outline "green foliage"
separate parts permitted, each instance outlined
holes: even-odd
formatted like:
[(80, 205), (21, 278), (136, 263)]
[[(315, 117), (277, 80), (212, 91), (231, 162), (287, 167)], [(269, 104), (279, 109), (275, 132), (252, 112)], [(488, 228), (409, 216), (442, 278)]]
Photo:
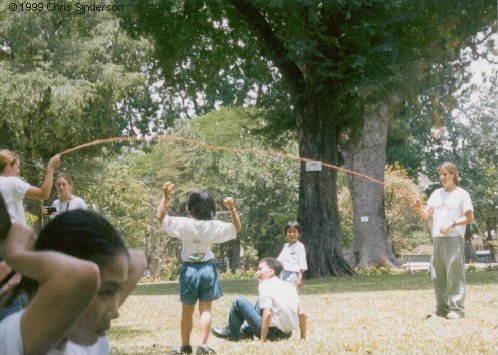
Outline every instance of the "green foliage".
[[(156, 46), (155, 53), (169, 90), (179, 92), (190, 99), (189, 110), (201, 114), (221, 103), (228, 106), (242, 103), (273, 109), (266, 117), (273, 124), (265, 125), (266, 131), (275, 134), (275, 127), (297, 127), (301, 154), (309, 156), (335, 156), (338, 141), (352, 143), (361, 133), (366, 104), (390, 102), (392, 106), (404, 101), (412, 102), (444, 78), (448, 63), (460, 74), (463, 63), (454, 64), (463, 48), (476, 46), (476, 33), (489, 28), (496, 20), (495, 1), (366, 0), (344, 1), (300, 0), (292, 1), (273, 0), (221, 1), (150, 1), (143, 2), (125, 1), (127, 11), (121, 14), (123, 26), (134, 36), (145, 36), (154, 39)], [(324, 191), (326, 182), (309, 182), (301, 175), (304, 184), (301, 188), (300, 214), (303, 224), (310, 225), (311, 216), (301, 210), (311, 201), (303, 201), (305, 191)], [(269, 181), (258, 181), (245, 167), (247, 162), (237, 157), (230, 163), (240, 166), (256, 187), (270, 188)], [(334, 203), (328, 215), (318, 215), (319, 223), (324, 227), (329, 219), (335, 220), (336, 207)], [(325, 128), (338, 139), (322, 142), (318, 134)], [(420, 152), (408, 163), (410, 167), (423, 161)], [(230, 172), (227, 183), (240, 180), (236, 172)], [(338, 229), (329, 232), (331, 241), (341, 236)], [(422, 148), (426, 139), (415, 139), (416, 148)], [(406, 150), (390, 163), (410, 155)], [(249, 211), (249, 218), (259, 219), (258, 212)], [(446, 81), (448, 94), (455, 87)], [(434, 120), (441, 118), (441, 113), (434, 110)], [(257, 227), (250, 235), (263, 235)], [(320, 201), (320, 197), (310, 192), (313, 201)], [(251, 101), (248, 88), (256, 98)], [(386, 107), (393, 113), (398, 107)], [(258, 201), (265, 200), (265, 196), (258, 196)], [(401, 126), (400, 135), (406, 131)]]
[[(171, 196), (170, 211), (176, 215), (185, 215), (186, 194), (195, 187), (202, 187), (211, 192), (216, 202), (218, 210), (223, 210), (221, 199), (229, 194), (234, 197), (242, 221), (243, 229), (239, 234), (246, 256), (246, 266), (251, 268), (262, 254), (276, 256), (284, 242), (282, 227), (288, 220), (296, 218), (298, 173), (299, 163), (254, 153), (228, 153), (214, 152), (198, 147), (175, 142), (162, 141), (151, 145), (142, 150), (124, 147), (118, 159), (108, 158), (94, 159), (88, 168), (89, 175), (77, 177), (76, 188), (88, 202), (95, 205), (98, 211), (104, 214), (123, 232), (129, 244), (145, 249), (148, 255), (156, 252), (163, 256), (174, 257), (180, 244), (176, 238), (168, 238), (164, 233), (159, 231), (156, 221), (151, 221), (151, 210), (155, 209), (160, 199), (162, 186), (165, 181), (173, 181), (177, 185)], [(266, 149), (265, 144), (252, 133), (263, 125), (260, 113), (256, 110), (223, 109), (189, 121), (182, 119), (176, 121), (174, 134), (203, 140), (207, 143)], [(228, 255), (230, 246), (224, 243), (214, 249), (218, 258)], [(290, 136), (286, 141), (286, 152), (295, 153), (296, 147), (295, 140)], [(175, 275), (175, 270), (164, 270), (168, 277)]]
[[(0, 76), (3, 80), (0, 84), (0, 146), (20, 153), (25, 161), (35, 165), (46, 162), (54, 154), (91, 140), (116, 136), (131, 130), (133, 126), (148, 131), (147, 123), (152, 120), (158, 107), (150, 98), (147, 79), (144, 71), (151, 52), (151, 45), (147, 40), (133, 41), (121, 29), (115, 18), (91, 12), (76, 17), (73, 12), (35, 11), (4, 11), (1, 16), (0, 27)], [(78, 160), (103, 152), (95, 149), (88, 149), (64, 158), (62, 167), (68, 167), (65, 161)], [(26, 179), (33, 184), (40, 182), (40, 172), (25, 171)], [(2, 8), (7, 9), (8, 2), (2, 1)]]
[(25, 214), (26, 224), (32, 228), (34, 228), (35, 227), (37, 223), (39, 218), (36, 216), (28, 212), (26, 212)]
[(246, 271), (242, 269), (237, 269), (234, 273), (230, 271), (222, 273), (220, 273), (220, 279), (223, 280), (247, 280), (252, 279), (252, 280), (256, 279), (255, 272), (254, 270), (248, 270)]
[(176, 258), (168, 258), (166, 259), (162, 259), (166, 261), (161, 265), (159, 277), (163, 280), (170, 281), (175, 281), (178, 277), (180, 270), (180, 264)]
[[(437, 166), (445, 161), (451, 161), (457, 165), (460, 177), (460, 185), (470, 193), (475, 209), (476, 221), (472, 228), (485, 238), (489, 238), (490, 232), (495, 228), (496, 220), (494, 210), (495, 200), (498, 193), (496, 182), (498, 175), (495, 162), (498, 158), (498, 152), (495, 143), (498, 137), (498, 126), (497, 122), (498, 112), (496, 93), (498, 75), (496, 71), (491, 76), (486, 78), (479, 86), (469, 83), (470, 77), (461, 78), (461, 90), (458, 95), (450, 96), (442, 89), (432, 92), (436, 96), (432, 98), (428, 95), (421, 96), (421, 107), (406, 107), (405, 115), (396, 118), (394, 131), (398, 132), (398, 139), (391, 137), (388, 149), (390, 160), (397, 159), (409, 171), (411, 176), (428, 176), (430, 183), (427, 194), (439, 185)], [(437, 121), (431, 116), (439, 109), (441, 114)], [(449, 108), (446, 113), (441, 107), (442, 101)], [(447, 95), (446, 99), (439, 101), (438, 95)]]
[(129, 246), (142, 248), (150, 255), (152, 247), (151, 232), (154, 236), (156, 225), (155, 220), (151, 220), (151, 211), (155, 209), (155, 204), (151, 204), (148, 188), (144, 184), (135, 182), (133, 176), (130, 175), (127, 165), (118, 161), (112, 160), (103, 160), (95, 158), (93, 163), (101, 168), (100, 172), (95, 173), (90, 184), (85, 186), (85, 190), (84, 195), (88, 202), (100, 213), (107, 217), (111, 222), (122, 234)]
[[(124, 28), (135, 37), (148, 36), (156, 41), (155, 55), (171, 90), (187, 92), (193, 101), (201, 92), (207, 101), (193, 105), (198, 114), (209, 112), (217, 100), (224, 106), (249, 99), (247, 87), (257, 88), (257, 103), (275, 111), (271, 121), (292, 124), (290, 104), (295, 105), (299, 97), (287, 98), (294, 88), (305, 88), (299, 82), (307, 81), (306, 89), (313, 95), (329, 97), (334, 119), (342, 126), (349, 126), (355, 122), (354, 102), (367, 97), (385, 97), (390, 90), (402, 91), (410, 95), (419, 84), (428, 84), (423, 80), (441, 64), (458, 57), (460, 48), (467, 45), (472, 36), (495, 21), (495, 4), (491, 1), (382, 1), (360, 0), (352, 2), (325, 2), (317, 0), (290, 1), (209, 1), (201, 2), (169, 1), (159, 2), (150, 0), (141, 2), (125, 1), (126, 11), (120, 14)], [(283, 117), (276, 112), (285, 113)]]
[[(222, 195), (234, 195), (241, 215), (241, 221), (244, 227), (239, 236), (243, 242), (256, 247), (259, 257), (274, 255), (283, 244), (282, 235), (282, 227), (289, 219), (295, 219), (297, 211), (298, 178), (299, 166), (297, 162), (255, 153), (232, 153), (217, 155), (216, 160), (218, 189)], [(213, 143), (233, 142), (238, 146), (243, 148), (247, 147), (264, 150), (269, 149), (260, 139), (250, 133), (258, 127), (258, 120), (254, 118), (256, 111), (251, 111), (231, 110), (225, 109), (200, 118), (199, 128), (203, 135), (212, 135)], [(295, 153), (297, 149), (294, 137), (288, 137), (286, 143), (282, 148), (284, 153)], [(193, 127), (197, 126), (194, 119)]]
[(372, 266), (367, 268), (359, 269), (357, 270), (358, 274), (363, 275), (369, 276), (374, 275), (395, 275), (394, 271), (391, 267), (387, 266), (380, 266), (376, 265), (378, 266)]

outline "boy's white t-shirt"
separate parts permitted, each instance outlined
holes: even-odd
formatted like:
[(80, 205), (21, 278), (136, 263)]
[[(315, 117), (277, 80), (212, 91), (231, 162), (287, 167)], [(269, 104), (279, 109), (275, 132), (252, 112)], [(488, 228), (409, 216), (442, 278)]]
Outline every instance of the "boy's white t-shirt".
[(260, 309), (270, 309), (271, 314), (270, 325), (272, 327), (276, 327), (286, 334), (298, 328), (299, 323), (298, 316), (298, 305), (300, 302), (296, 289), (289, 283), (275, 276), (271, 278), (263, 281), (259, 284), (258, 289), (259, 297), (258, 297)]
[(286, 243), (277, 259), (281, 262), (285, 271), (299, 272), (301, 270), (307, 270), (306, 254), (304, 245), (300, 241), (296, 241), (294, 244)]
[(210, 249), (211, 244), (216, 243), (222, 243), (236, 238), (236, 233), (235, 226), (231, 223), (224, 222), (217, 220), (197, 220), (192, 218), (182, 217), (174, 217), (166, 215), (162, 224), (162, 229), (172, 236), (182, 240), (182, 246), (181, 257), (183, 262), (205, 262), (215, 258), (214, 254)]
[(18, 177), (11, 176), (7, 177), (3, 176), (0, 176), (0, 192), (2, 195), (6, 204), (12, 223), (16, 223), (26, 225), (25, 215), (23, 203), (23, 200), (27, 192), (30, 185), (22, 180)]
[[(467, 191), (459, 187), (451, 192), (447, 192), (444, 188), (436, 189), (431, 195), (426, 205), (434, 209), (432, 225), (432, 237), (442, 237), (440, 230), (443, 225), (451, 222), (464, 216), (466, 211), (474, 211), (470, 196)], [(449, 229), (449, 231), (443, 236), (457, 236), (464, 237), (466, 228), (466, 225), (456, 225)]]
[[(21, 318), (24, 311), (20, 311), (9, 316), (0, 322), (0, 349), (0, 355), (23, 355), (24, 351), (21, 330)], [(84, 346), (68, 341), (64, 350), (53, 349), (46, 354), (48, 355), (105, 355), (110, 353), (110, 347), (107, 337), (100, 337), (96, 343), (90, 346)]]

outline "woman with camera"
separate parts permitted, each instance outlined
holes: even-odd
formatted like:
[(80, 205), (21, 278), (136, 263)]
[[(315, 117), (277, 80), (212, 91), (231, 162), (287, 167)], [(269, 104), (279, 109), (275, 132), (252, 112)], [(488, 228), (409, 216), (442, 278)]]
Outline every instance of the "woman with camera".
[(54, 201), (51, 207), (44, 207), (42, 211), (44, 215), (53, 218), (58, 214), (69, 211), (79, 209), (87, 209), (87, 205), (83, 199), (72, 194), (73, 190), (73, 183), (72, 179), (70, 175), (66, 173), (58, 173), (56, 180), (56, 187), (60, 198)]

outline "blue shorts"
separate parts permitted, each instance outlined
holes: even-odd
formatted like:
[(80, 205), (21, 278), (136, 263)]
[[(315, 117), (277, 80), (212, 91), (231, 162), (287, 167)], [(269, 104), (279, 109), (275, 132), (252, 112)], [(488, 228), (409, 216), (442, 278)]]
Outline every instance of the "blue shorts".
[(212, 301), (222, 297), (223, 293), (218, 278), (218, 274), (215, 263), (211, 261), (200, 263), (189, 263), (185, 262), (181, 265), (179, 282), (180, 288), (180, 299), (183, 304), (194, 305), (198, 300), (202, 302)]
[(281, 272), (280, 277), (283, 281), (286, 281), (293, 285), (296, 289), (297, 287), (297, 282), (299, 274), (299, 272), (289, 271), (285, 271), (285, 270)]

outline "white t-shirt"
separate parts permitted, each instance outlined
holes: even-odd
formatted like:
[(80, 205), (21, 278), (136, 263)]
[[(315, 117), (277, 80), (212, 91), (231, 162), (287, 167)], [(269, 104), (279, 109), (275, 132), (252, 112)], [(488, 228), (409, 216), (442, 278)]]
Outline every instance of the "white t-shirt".
[(259, 305), (261, 309), (270, 309), (271, 312), (270, 327), (276, 327), (285, 333), (288, 333), (297, 328), (299, 324), (298, 315), (298, 305), (300, 302), (296, 289), (289, 283), (275, 276), (260, 283), (258, 288), (259, 296)]
[[(24, 353), (21, 331), (21, 318), (24, 311), (20, 311), (11, 315), (0, 322), (0, 355), (23, 355)], [(46, 354), (48, 355), (105, 355), (110, 353), (110, 347), (107, 337), (100, 337), (96, 343), (90, 346), (84, 346), (68, 341), (64, 350), (53, 349)]]
[[(467, 191), (459, 187), (451, 192), (447, 192), (444, 188), (436, 189), (431, 195), (426, 206), (434, 208), (432, 227), (432, 237), (441, 237), (440, 229), (443, 225), (451, 222), (464, 216), (466, 211), (474, 211), (470, 197)], [(459, 236), (464, 237), (466, 225), (457, 225), (449, 229), (445, 236)]]
[(65, 212), (74, 210), (79, 209), (87, 209), (87, 206), (84, 200), (79, 197), (73, 195), (69, 201), (67, 202), (61, 202), (60, 199), (55, 200), (52, 204), (53, 207), (56, 207), (58, 213), (59, 212)]
[(23, 203), (24, 198), (30, 185), (19, 178), (14, 176), (10, 177), (0, 176), (0, 191), (3, 197), (7, 207), (12, 223), (18, 223), (24, 225), (26, 225), (25, 215)]
[(298, 272), (301, 270), (307, 270), (306, 254), (304, 246), (300, 241), (296, 241), (294, 244), (286, 243), (277, 259), (283, 264), (283, 269), (286, 271)]
[(162, 224), (162, 229), (172, 236), (182, 240), (182, 248), (181, 257), (183, 262), (204, 262), (216, 258), (210, 248), (211, 244), (216, 243), (222, 243), (236, 238), (236, 233), (235, 226), (231, 223), (224, 222), (217, 220), (197, 220), (192, 218), (182, 217), (173, 217), (166, 215)]

